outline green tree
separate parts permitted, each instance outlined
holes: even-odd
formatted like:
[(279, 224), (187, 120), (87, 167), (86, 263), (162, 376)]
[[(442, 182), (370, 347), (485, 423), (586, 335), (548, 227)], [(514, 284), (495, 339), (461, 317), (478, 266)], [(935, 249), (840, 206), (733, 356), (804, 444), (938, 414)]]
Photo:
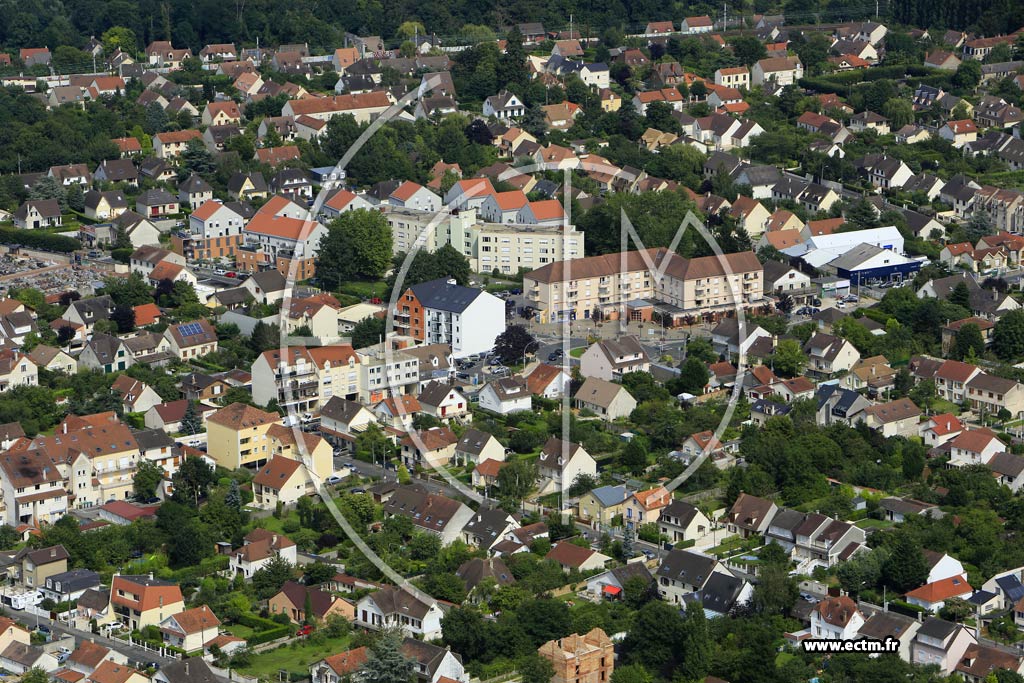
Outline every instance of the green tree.
[(846, 561), (837, 566), (836, 574), (842, 588), (852, 595), (856, 596), (863, 590), (873, 588), (879, 584), (882, 574), (882, 564), (886, 556), (886, 551), (876, 549), (875, 551), (856, 554)]
[(986, 209), (980, 208), (972, 212), (964, 228), (964, 239), (974, 244), (983, 237), (990, 235), (994, 233), (995, 227), (993, 220), (989, 212)]
[(411, 476), (407, 467), (403, 464), (399, 464), (397, 469), (396, 474), (399, 484), (404, 485), (408, 485), (411, 481)]
[(695, 356), (690, 355), (684, 360), (680, 367), (680, 373), (678, 377), (678, 384), (682, 391), (695, 395), (702, 394), (710, 378), (710, 374), (705, 363)]
[(240, 511), (243, 503), (239, 486), (237, 479), (232, 479), (228, 492), (225, 495), (225, 504), (230, 508), (234, 510)]
[(910, 100), (902, 98), (893, 98), (886, 102), (883, 108), (883, 114), (889, 119), (889, 123), (892, 129), (895, 130), (913, 122), (914, 118), (913, 106)]
[(710, 666), (713, 648), (707, 621), (702, 606), (698, 603), (690, 603), (683, 616), (682, 631), (683, 638), (681, 643), (682, 657), (680, 672), (685, 680), (702, 680), (707, 674)]
[(992, 333), (992, 349), (999, 358), (1009, 361), (1017, 359), (1024, 354), (1024, 309), (1018, 309), (1005, 314), (997, 321)]
[(467, 286), (472, 277), (472, 273), (468, 259), (450, 244), (445, 244), (434, 252), (434, 258), (439, 277), (454, 279), (459, 286)]
[(807, 357), (803, 352), (798, 342), (791, 339), (784, 339), (779, 341), (771, 358), (772, 367), (775, 372), (786, 377), (793, 377), (799, 375), (807, 364)]
[(956, 88), (966, 92), (973, 92), (981, 82), (982, 72), (981, 63), (975, 60), (966, 59), (961, 62), (952, 78), (952, 85)]
[(28, 199), (33, 200), (43, 200), (56, 199), (58, 202), (62, 211), (67, 210), (68, 206), (67, 195), (67, 191), (61, 183), (55, 178), (48, 176), (43, 176), (36, 181), (29, 192)]
[(317, 264), (317, 276), (324, 288), (334, 290), (347, 281), (358, 279), (377, 279), (383, 276), (392, 260), (392, 234), (385, 215), (377, 211), (361, 209), (343, 213), (328, 224), (328, 232), (321, 240)]
[(714, 350), (710, 340), (705, 337), (696, 337), (687, 342), (686, 349), (686, 353), (687, 357), (695, 357), (706, 364), (717, 362), (719, 359), (719, 355)]
[(186, 179), (194, 174), (204, 177), (211, 177), (216, 171), (216, 161), (201, 139), (191, 139), (186, 144), (185, 148), (179, 156), (178, 181)]
[(137, 466), (133, 481), (133, 493), (136, 500), (142, 501), (151, 499), (156, 496), (157, 489), (163, 480), (164, 474), (163, 469), (158, 465), (152, 461), (147, 459), (141, 459)]
[(101, 40), (105, 54), (110, 55), (119, 49), (130, 54), (134, 54), (137, 48), (137, 40), (135, 32), (132, 29), (120, 26), (113, 26), (104, 32), (101, 36)]
[(178, 502), (190, 503), (198, 507), (199, 500), (205, 497), (210, 487), (215, 482), (215, 471), (200, 458), (189, 455), (172, 477), (174, 492), (173, 496)]
[(939, 612), (939, 616), (943, 619), (955, 622), (961, 622), (974, 613), (973, 606), (964, 599), (957, 597), (946, 599), (943, 606)]
[(924, 584), (928, 575), (928, 567), (920, 545), (907, 530), (898, 530), (893, 537), (893, 541), (889, 546), (890, 553), (882, 568), (882, 579), (888, 587), (902, 593)]
[(22, 683), (49, 683), (50, 679), (49, 674), (44, 669), (37, 667), (33, 667), (24, 673), (20, 679)]
[(85, 205), (85, 197), (82, 185), (76, 182), (69, 185), (66, 194), (68, 207), (72, 210), (78, 212), (84, 211)]
[(497, 484), (502, 498), (520, 501), (532, 491), (536, 483), (538, 474), (536, 464), (528, 460), (518, 458), (510, 461), (498, 471)]
[(414, 673), (414, 660), (404, 655), (402, 651), (402, 636), (400, 631), (394, 630), (385, 630), (370, 646), (369, 654), (366, 661), (358, 670), (358, 679), (367, 683), (411, 683)]
[(201, 433), (203, 430), (202, 420), (198, 414), (194, 401), (189, 401), (187, 405), (182, 419), (180, 425), (180, 431), (185, 434), (190, 435)]
[(766, 56), (766, 49), (763, 43), (754, 36), (741, 36), (732, 41), (734, 55), (740, 64), (749, 67)]
[(546, 658), (542, 657), (536, 652), (531, 652), (519, 658), (516, 663), (516, 668), (520, 675), (522, 683), (550, 683), (555, 673), (554, 668), (550, 661)]
[(965, 281), (962, 281), (957, 283), (948, 296), (948, 301), (953, 304), (960, 306), (968, 310), (971, 310), (970, 301), (970, 290)]
[(762, 614), (769, 615), (789, 614), (799, 595), (799, 590), (795, 579), (788, 574), (788, 567), (773, 564), (764, 566), (759, 573), (759, 581), (755, 587), (752, 599), (752, 603), (755, 609)]
[(647, 445), (647, 439), (641, 435), (636, 435), (626, 444), (621, 457), (621, 464), (634, 474), (640, 474), (647, 468), (649, 456)]
[(616, 667), (611, 678), (611, 683), (654, 683), (654, 679), (651, 673), (642, 665), (626, 665)]
[(648, 603), (637, 612), (633, 625), (622, 644), (622, 652), (624, 663), (628, 665), (642, 665), (649, 671), (661, 673), (670, 673), (680, 656), (684, 629), (683, 620), (677, 608), (659, 600)]
[(952, 357), (959, 360), (968, 360), (973, 361), (979, 358), (984, 354), (985, 348), (985, 344), (980, 329), (977, 324), (972, 323), (968, 323), (963, 325), (956, 334), (951, 352)]
[(380, 343), (384, 338), (387, 328), (386, 319), (381, 317), (371, 316), (360, 321), (355, 325), (351, 334), (351, 342), (354, 349), (360, 349)]
[(110, 296), (114, 302), (115, 306), (127, 306), (132, 307), (153, 302), (152, 289), (139, 273), (133, 272), (127, 278), (109, 277), (104, 279), (102, 293)]
[(274, 556), (262, 568), (253, 573), (252, 580), (252, 586), (257, 599), (263, 600), (268, 599), (277, 593), (285, 583), (293, 578), (294, 568), (287, 560), (279, 556)]

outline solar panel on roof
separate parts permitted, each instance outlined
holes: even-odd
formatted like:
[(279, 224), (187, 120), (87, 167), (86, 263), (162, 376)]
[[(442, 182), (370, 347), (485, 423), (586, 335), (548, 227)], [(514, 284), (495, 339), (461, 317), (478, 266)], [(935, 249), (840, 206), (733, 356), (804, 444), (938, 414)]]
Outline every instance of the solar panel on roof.
[(186, 323), (179, 326), (179, 331), (182, 336), (195, 336), (203, 333), (203, 327), (198, 323), (191, 322), (193, 323)]

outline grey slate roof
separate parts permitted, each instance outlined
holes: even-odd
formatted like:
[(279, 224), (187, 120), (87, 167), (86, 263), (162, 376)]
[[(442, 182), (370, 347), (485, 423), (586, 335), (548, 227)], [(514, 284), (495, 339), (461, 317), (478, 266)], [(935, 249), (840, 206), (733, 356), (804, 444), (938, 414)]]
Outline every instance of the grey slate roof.
[(418, 284), (411, 288), (418, 301), (426, 308), (441, 310), (452, 312), (461, 313), (481, 295), (481, 290), (474, 288), (463, 287), (456, 284), (451, 284), (445, 277)]

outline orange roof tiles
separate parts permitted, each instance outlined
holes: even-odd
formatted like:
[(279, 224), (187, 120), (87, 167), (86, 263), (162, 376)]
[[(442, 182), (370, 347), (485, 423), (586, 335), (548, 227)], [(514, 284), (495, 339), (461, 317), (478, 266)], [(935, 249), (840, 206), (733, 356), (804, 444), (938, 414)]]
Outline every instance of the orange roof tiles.
[(924, 585), (905, 594), (907, 598), (914, 598), (927, 603), (934, 603), (971, 593), (973, 589), (964, 576), (955, 576)]

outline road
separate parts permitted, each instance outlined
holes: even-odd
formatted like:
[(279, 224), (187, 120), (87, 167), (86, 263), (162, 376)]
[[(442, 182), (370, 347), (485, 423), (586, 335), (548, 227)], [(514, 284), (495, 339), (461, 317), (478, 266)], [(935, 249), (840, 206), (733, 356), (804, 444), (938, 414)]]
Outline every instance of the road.
[(58, 624), (46, 617), (33, 614), (26, 611), (7, 610), (6, 615), (10, 618), (33, 630), (39, 625), (44, 625), (50, 628), (55, 639), (64, 634), (72, 634), (76, 639), (76, 644), (81, 641), (89, 640), (122, 653), (133, 663), (140, 664), (144, 667), (146, 663), (155, 661), (161, 664), (169, 664), (176, 659), (160, 655), (158, 653), (128, 644), (122, 641), (74, 628), (62, 623)]
[[(614, 540), (622, 540), (622, 533), (613, 534), (609, 531), (596, 530), (587, 525), (577, 521), (575, 525), (578, 531), (586, 538), (591, 541), (596, 550), (602, 535), (607, 532)], [(634, 549), (639, 552), (652, 553), (647, 557), (654, 558), (652, 557), (662, 558), (669, 552), (661, 546), (644, 541), (638, 538), (634, 537)]]

